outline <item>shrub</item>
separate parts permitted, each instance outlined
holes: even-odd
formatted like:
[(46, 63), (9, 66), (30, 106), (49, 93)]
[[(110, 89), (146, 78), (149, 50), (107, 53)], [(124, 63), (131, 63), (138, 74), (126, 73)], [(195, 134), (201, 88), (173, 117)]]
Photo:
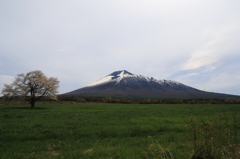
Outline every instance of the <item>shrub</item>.
[(234, 159), (240, 157), (239, 153), (239, 149), (237, 141), (237, 118), (236, 113), (233, 113), (231, 123), (229, 120), (227, 115), (223, 113), (223, 114), (216, 116), (213, 121), (206, 120), (201, 122), (197, 121), (196, 118), (192, 117), (189, 118), (190, 124), (190, 128), (193, 134), (193, 140), (194, 154), (191, 159), (220, 159), (226, 157)]

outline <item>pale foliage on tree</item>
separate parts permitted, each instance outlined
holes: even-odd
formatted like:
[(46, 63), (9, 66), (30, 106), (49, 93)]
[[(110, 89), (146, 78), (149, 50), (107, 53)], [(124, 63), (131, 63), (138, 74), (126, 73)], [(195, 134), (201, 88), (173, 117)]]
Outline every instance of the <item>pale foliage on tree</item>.
[(59, 92), (57, 90), (59, 86), (59, 82), (57, 78), (52, 77), (48, 78), (41, 72), (41, 71), (37, 70), (36, 71), (32, 71), (26, 74), (18, 74), (14, 82), (10, 85), (4, 84), (4, 89), (2, 90), (2, 94), (6, 97), (13, 97), (22, 99), (28, 101), (31, 105), (31, 107), (34, 107), (35, 102), (42, 97), (48, 97), (51, 99), (57, 100), (57, 96), (55, 95)]

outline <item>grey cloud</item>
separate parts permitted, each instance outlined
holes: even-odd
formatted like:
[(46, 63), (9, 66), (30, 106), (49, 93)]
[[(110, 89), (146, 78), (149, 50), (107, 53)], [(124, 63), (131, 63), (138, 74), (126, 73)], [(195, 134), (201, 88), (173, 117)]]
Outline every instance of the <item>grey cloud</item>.
[[(164, 1), (155, 0), (151, 1), (136, 0), (128, 1), (113, 1), (109, 0), (99, 1), (79, 1), (75, 0), (65, 1), (61, 0), (45, 1), (0, 1), (0, 18), (1, 22), (0, 31), (0, 75), (7, 75), (14, 76), (19, 73), (40, 69), (49, 76), (58, 77), (60, 81), (60, 93), (64, 93), (84, 86), (114, 71), (125, 69), (133, 73), (164, 79), (179, 80), (184, 83), (211, 91), (231, 92), (240, 94), (233, 88), (239, 86), (236, 76), (239, 67), (238, 62), (232, 59), (239, 58), (240, 16), (240, 2), (223, 0), (219, 1), (192, 1), (188, 0), (178, 1), (174, 0)], [(233, 85), (222, 84), (231, 78)], [(217, 82), (216, 78), (221, 75), (222, 80)]]

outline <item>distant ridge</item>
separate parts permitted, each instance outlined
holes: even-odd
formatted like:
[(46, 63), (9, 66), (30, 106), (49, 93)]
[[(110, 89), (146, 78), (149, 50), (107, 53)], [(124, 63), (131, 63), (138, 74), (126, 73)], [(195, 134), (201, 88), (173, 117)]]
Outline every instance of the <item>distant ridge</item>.
[(158, 80), (152, 77), (150, 78), (145, 76), (139, 75), (135, 75), (125, 70), (119, 70), (121, 71), (116, 71), (82, 88), (63, 94), (63, 95), (76, 96), (91, 96), (97, 97), (110, 96), (116, 98), (135, 98), (144, 99), (142, 98), (159, 99), (235, 99), (240, 98), (240, 96), (223, 94), (203, 91), (183, 84), (176, 81), (168, 80)]

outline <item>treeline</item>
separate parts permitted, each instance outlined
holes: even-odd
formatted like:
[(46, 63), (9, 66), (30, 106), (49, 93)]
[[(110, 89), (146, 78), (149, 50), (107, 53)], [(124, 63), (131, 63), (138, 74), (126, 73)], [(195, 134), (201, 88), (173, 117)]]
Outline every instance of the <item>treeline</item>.
[[(22, 99), (20, 97), (16, 96), (11, 96), (9, 97), (5, 96), (1, 96), (0, 99), (0, 101), (22, 101)], [(36, 101), (57, 101), (55, 99), (51, 99), (48, 97), (42, 96), (44, 97), (42, 97)], [(36, 98), (38, 97), (37, 95)]]
[(75, 101), (84, 103), (88, 102), (99, 103), (120, 103), (129, 104), (133, 103), (144, 104), (240, 104), (240, 99), (118, 99), (110, 97), (86, 97), (68, 96), (60, 96), (57, 98), (61, 101)]
[[(140, 104), (240, 104), (240, 99), (120, 99), (109, 97), (92, 97), (74, 96), (58, 96), (58, 101), (66, 101), (70, 102), (70, 101), (74, 102), (87, 103), (114, 103), (133, 104), (131, 103)], [(0, 97), (0, 100), (9, 101), (18, 101), (18, 98), (9, 98), (5, 99), (2, 97)], [(39, 100), (40, 101), (53, 101), (53, 100), (46, 97), (44, 97)]]

